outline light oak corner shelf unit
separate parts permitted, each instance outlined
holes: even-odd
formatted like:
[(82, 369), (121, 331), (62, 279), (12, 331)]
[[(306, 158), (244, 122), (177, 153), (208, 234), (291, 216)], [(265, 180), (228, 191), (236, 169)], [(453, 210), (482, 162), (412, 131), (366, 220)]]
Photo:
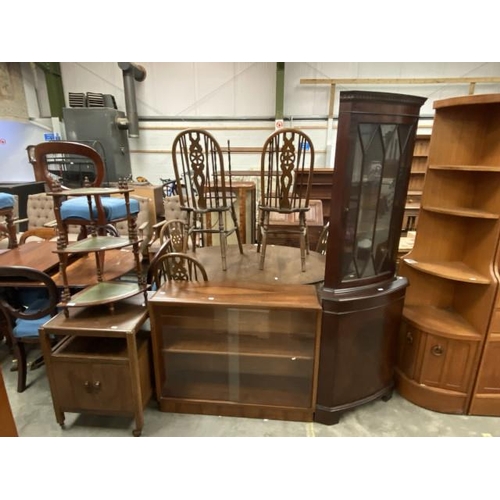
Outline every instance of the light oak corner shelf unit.
[(399, 341), (397, 380), (399, 392), (409, 400), (428, 409), (449, 413), (480, 415), (500, 415), (500, 301), (499, 292), (500, 186), (500, 94), (487, 94), (446, 99), (434, 102), (435, 114), (417, 234), (414, 247), (401, 261), (399, 273), (409, 280)]

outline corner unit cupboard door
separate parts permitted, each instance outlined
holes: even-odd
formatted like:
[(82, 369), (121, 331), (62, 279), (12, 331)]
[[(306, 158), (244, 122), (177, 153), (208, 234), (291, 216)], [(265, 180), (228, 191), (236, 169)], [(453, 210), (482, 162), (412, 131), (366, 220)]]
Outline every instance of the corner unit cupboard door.
[[(400, 393), (410, 401), (432, 410), (454, 413), (500, 415), (500, 391), (499, 348), (500, 330), (498, 317), (499, 297), (500, 179), (500, 94), (484, 94), (446, 99), (434, 102), (435, 114), (429, 150), (418, 229), (413, 250), (402, 259), (399, 271), (410, 283), (406, 296), (403, 314), (404, 329), (420, 331), (421, 340), (415, 348), (416, 370), (411, 370), (404, 356), (398, 357), (397, 382)], [(440, 346), (438, 357), (430, 344)], [(406, 349), (400, 344), (399, 353)], [(399, 340), (404, 344), (405, 340), (402, 335)]]

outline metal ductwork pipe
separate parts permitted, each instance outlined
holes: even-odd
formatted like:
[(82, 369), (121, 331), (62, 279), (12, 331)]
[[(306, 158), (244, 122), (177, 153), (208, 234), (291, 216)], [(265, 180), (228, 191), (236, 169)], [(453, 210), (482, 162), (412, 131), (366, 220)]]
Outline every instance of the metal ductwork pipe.
[(139, 123), (137, 109), (134, 80), (140, 82), (144, 81), (146, 77), (146, 71), (144, 67), (130, 62), (119, 62), (118, 65), (123, 71), (123, 76), (125, 100), (128, 127), (128, 137), (135, 138), (139, 137)]

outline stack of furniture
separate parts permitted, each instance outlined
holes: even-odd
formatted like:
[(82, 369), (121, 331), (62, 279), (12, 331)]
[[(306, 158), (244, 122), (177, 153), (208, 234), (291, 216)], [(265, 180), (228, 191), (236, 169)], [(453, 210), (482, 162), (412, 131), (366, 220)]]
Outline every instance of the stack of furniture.
[(446, 99), (434, 102), (435, 116), (429, 151), (429, 163), (423, 193), (419, 225), (413, 250), (400, 262), (400, 273), (410, 281), (403, 314), (403, 326), (400, 337), (397, 373), (398, 389), (405, 398), (423, 407), (441, 412), (480, 415), (500, 415), (500, 373), (497, 366), (500, 349), (499, 241), (500, 236), (500, 94), (486, 94)]

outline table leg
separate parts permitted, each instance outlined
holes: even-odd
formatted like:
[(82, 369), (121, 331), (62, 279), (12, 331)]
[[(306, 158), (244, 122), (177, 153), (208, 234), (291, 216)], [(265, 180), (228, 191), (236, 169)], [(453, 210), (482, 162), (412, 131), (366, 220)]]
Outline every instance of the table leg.
[(127, 345), (127, 350), (131, 379), (131, 386), (134, 405), (134, 414), (136, 425), (135, 429), (133, 430), (133, 434), (136, 438), (141, 435), (144, 423), (141, 392), (140, 377), (138, 353), (136, 337), (135, 333), (131, 332), (126, 335)]
[(51, 391), (53, 406), (57, 422), (62, 428), (64, 426), (65, 418), (65, 414), (60, 408), (57, 393), (52, 389), (56, 386), (51, 366), (52, 347), (49, 336), (46, 332), (42, 326), (39, 330), (40, 343), (45, 363), (47, 376), (49, 380), (49, 386)]

